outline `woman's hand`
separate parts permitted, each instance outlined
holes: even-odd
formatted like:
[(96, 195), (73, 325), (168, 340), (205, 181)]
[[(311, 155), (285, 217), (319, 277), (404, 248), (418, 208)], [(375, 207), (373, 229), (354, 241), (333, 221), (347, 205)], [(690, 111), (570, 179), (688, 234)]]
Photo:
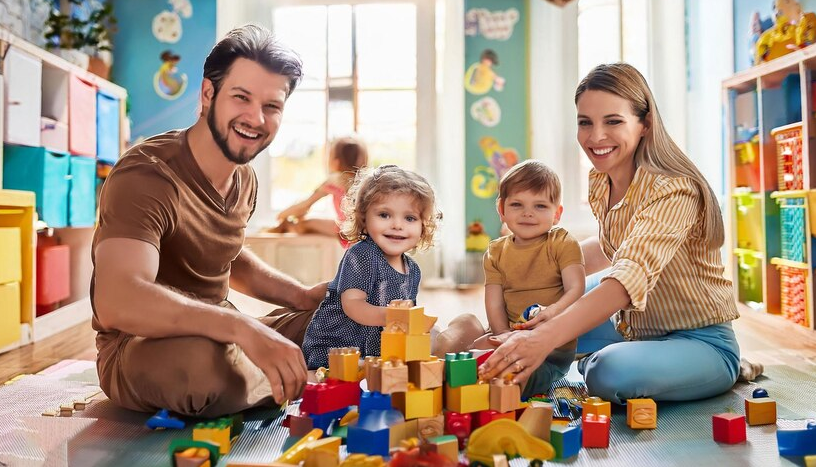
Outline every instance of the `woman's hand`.
[(513, 329), (520, 330), (528, 330), (535, 329), (540, 324), (547, 321), (554, 316), (554, 313), (548, 311), (548, 307), (540, 306), (540, 309), (536, 315), (532, 318), (525, 322), (515, 324)]
[(514, 374), (513, 383), (520, 384), (528, 379), (531, 375), (544, 361), (552, 349), (539, 331), (543, 331), (543, 327), (536, 331), (529, 331), (523, 330), (497, 336), (490, 339), (491, 343), (498, 346), (496, 350), (478, 370), (480, 378), (488, 380), (495, 377), (503, 377), (509, 374)]

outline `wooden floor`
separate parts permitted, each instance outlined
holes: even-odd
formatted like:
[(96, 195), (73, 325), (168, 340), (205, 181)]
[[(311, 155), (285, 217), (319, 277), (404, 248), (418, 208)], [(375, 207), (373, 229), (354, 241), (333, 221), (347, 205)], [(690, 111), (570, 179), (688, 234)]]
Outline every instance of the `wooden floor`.
[[(733, 323), (743, 356), (751, 360), (765, 364), (787, 364), (796, 368), (816, 364), (816, 332), (788, 322), (778, 316), (769, 315), (740, 306), (741, 318)], [(89, 322), (74, 327), (36, 343), (0, 355), (0, 383), (20, 374), (35, 373), (64, 359), (94, 360), (96, 355), (93, 331)], [(418, 300), (429, 313), (440, 317), (439, 323), (445, 325), (456, 315), (467, 312), (474, 313), (484, 321), (483, 302), (483, 288), (477, 287), (463, 290), (445, 289), (421, 290)]]

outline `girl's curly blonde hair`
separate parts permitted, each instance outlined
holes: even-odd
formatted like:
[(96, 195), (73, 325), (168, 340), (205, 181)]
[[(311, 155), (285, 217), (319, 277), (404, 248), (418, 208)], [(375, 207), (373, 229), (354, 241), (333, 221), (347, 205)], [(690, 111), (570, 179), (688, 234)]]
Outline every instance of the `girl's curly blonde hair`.
[(415, 250), (422, 250), (430, 248), (433, 244), (435, 233), (442, 216), (436, 205), (434, 190), (425, 178), (411, 171), (402, 169), (393, 165), (386, 165), (375, 168), (364, 168), (359, 170), (351, 187), (340, 204), (347, 219), (341, 224), (341, 236), (352, 243), (362, 240), (365, 233), (365, 214), (372, 204), (385, 196), (396, 194), (413, 196), (420, 207), (422, 224), (422, 232)]

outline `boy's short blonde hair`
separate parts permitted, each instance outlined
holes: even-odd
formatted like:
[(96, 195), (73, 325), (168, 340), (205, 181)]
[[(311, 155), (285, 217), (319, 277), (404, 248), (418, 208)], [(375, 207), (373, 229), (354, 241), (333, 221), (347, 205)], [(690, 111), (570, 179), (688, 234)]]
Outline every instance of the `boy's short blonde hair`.
[(559, 178), (555, 172), (540, 160), (530, 159), (517, 164), (510, 168), (501, 179), (499, 185), (499, 196), (503, 202), (511, 195), (519, 192), (530, 191), (537, 193), (543, 192), (548, 194), (552, 202), (558, 205), (561, 201), (561, 186)]
[(430, 248), (433, 244), (434, 237), (441, 215), (437, 208), (433, 189), (425, 178), (411, 171), (402, 169), (393, 165), (385, 165), (375, 169), (368, 167), (359, 170), (353, 184), (342, 201), (341, 205), (346, 218), (341, 227), (341, 236), (352, 243), (362, 240), (365, 233), (365, 215), (370, 206), (383, 197), (394, 194), (400, 195), (404, 194), (414, 197), (421, 210), (422, 232), (416, 248), (420, 250)]

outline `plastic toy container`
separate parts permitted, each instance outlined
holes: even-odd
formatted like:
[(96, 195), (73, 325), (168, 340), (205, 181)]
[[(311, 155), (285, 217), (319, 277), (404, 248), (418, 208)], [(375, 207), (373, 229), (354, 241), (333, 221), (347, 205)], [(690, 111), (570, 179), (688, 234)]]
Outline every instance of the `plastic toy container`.
[(777, 167), (779, 190), (803, 190), (802, 132), (802, 124), (801, 122), (775, 128), (771, 131), (771, 135), (776, 144), (777, 160)]

